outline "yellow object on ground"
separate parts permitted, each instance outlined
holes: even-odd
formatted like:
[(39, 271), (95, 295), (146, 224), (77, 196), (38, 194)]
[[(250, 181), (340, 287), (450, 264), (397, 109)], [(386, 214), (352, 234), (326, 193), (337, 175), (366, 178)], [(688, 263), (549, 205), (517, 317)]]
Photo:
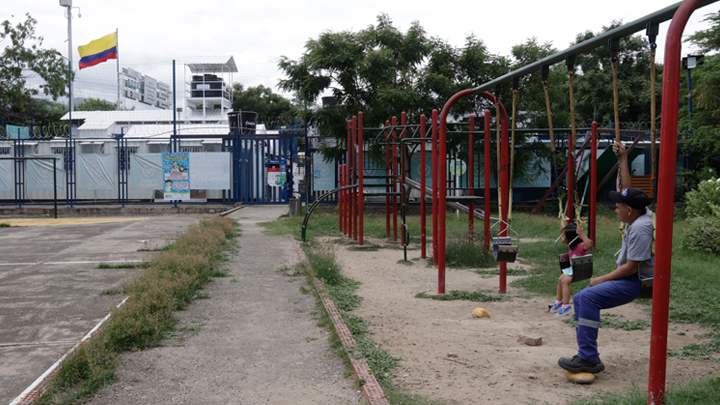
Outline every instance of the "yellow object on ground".
[(472, 313), (472, 316), (478, 318), (490, 318), (488, 311), (483, 308), (477, 307), (479, 308), (474, 309)]
[(0, 223), (4, 223), (13, 226), (48, 226), (57, 225), (80, 224), (102, 223), (107, 222), (132, 221), (145, 219), (142, 217), (134, 217), (130, 218), (120, 217), (114, 218), (60, 218), (56, 219), (52, 218), (32, 219), (0, 219)]
[(595, 378), (594, 374), (583, 372), (577, 373), (573, 373), (569, 371), (565, 370), (565, 375), (568, 380), (575, 383), (580, 384), (589, 384), (593, 382)]

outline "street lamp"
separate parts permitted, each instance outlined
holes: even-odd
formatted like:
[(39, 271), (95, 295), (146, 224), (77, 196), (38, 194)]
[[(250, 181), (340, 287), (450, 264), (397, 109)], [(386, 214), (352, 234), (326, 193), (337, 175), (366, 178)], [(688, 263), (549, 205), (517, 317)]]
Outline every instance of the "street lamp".
[(692, 130), (691, 122), (692, 120), (692, 102), (691, 93), (692, 89), (691, 82), (691, 70), (704, 63), (703, 62), (704, 55), (689, 55), (686, 57), (682, 58), (682, 68), (687, 70), (688, 92), (689, 114), (689, 120), (690, 124), (689, 131), (690, 133)]
[[(72, 0), (59, 0), (59, 5), (66, 8), (66, 17), (68, 20), (68, 79), (69, 101), (68, 107), (69, 109), (69, 139), (72, 140), (72, 117), (73, 105), (72, 82), (72, 57), (73, 53), (72, 40), (72, 9), (80, 7), (72, 7)], [(77, 17), (81, 17), (80, 11)]]
[[(688, 93), (689, 119), (689, 129), (687, 134), (686, 139), (689, 143), (692, 132), (692, 100), (691, 93), (692, 89), (691, 82), (691, 70), (695, 68), (703, 63), (702, 58), (704, 58), (704, 55), (689, 55), (686, 57), (682, 58), (682, 68), (687, 70)], [(692, 169), (692, 147), (689, 149), (687, 166)]]

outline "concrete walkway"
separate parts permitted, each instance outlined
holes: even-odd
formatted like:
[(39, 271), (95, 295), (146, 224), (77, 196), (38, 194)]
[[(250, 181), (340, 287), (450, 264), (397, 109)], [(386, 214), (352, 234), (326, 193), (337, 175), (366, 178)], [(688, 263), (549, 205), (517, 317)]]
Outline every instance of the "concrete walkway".
[(332, 353), (325, 330), (317, 326), (319, 312), (313, 294), (303, 294), (299, 289), (305, 282), (303, 277), (291, 277), (278, 270), (290, 269), (300, 260), (291, 240), (285, 237), (265, 235), (258, 223), (276, 219), (289, 209), (285, 206), (248, 206), (229, 215), (240, 223), (242, 235), (238, 238), (239, 250), (229, 265), (230, 277), (214, 279), (205, 292), (211, 298), (194, 302), (187, 311), (179, 312), (181, 333), (163, 347), (141, 352), (125, 354), (118, 370), (119, 381), (103, 390), (91, 403), (100, 405), (141, 403), (164, 404), (324, 404), (333, 405), (363, 403), (362, 394), (351, 378), (344, 377), (345, 368), (341, 360)]

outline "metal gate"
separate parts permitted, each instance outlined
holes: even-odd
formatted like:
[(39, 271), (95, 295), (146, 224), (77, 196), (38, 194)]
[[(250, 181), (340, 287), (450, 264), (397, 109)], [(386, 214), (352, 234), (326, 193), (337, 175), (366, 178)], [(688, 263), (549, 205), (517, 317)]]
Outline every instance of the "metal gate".
[[(298, 135), (272, 134), (274, 135), (243, 135), (226, 138), (224, 144), (224, 149), (232, 151), (233, 161), (233, 201), (249, 205), (256, 204), (286, 204), (293, 195), (293, 166), (298, 164)], [(285, 162), (287, 181), (284, 186), (268, 184), (268, 168), (279, 162)]]

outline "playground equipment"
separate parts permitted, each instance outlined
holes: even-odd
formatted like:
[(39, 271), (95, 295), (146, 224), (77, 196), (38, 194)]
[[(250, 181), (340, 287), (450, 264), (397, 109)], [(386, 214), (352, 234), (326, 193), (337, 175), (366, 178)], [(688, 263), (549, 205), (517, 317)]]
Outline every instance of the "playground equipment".
[(515, 260), (517, 255), (519, 244), (519, 235), (505, 221), (499, 220), (492, 225), (491, 230), (497, 225), (502, 223), (502, 224), (506, 225), (506, 229), (513, 232), (516, 236), (514, 242), (517, 244), (513, 245), (513, 236), (499, 236), (499, 229), (494, 233), (492, 238), (493, 244), (493, 257), (496, 262), (505, 263), (513, 263)]
[[(671, 273), (672, 246), (675, 182), (677, 157), (678, 125), (678, 108), (663, 108), (661, 116), (661, 132), (662, 146), (660, 151), (659, 172), (657, 179), (657, 231), (653, 298), (649, 381), (648, 390), (648, 404), (660, 404), (664, 403), (666, 368), (669, 296)], [(666, 39), (664, 59), (662, 106), (677, 106), (679, 101), (680, 68), (682, 35), (688, 20), (696, 8), (716, 2), (712, 0), (687, 0), (668, 7), (629, 23), (598, 35), (562, 51), (525, 66), (470, 90), (465, 90), (452, 97), (446, 105), (448, 109), (458, 97), (481, 93), (543, 68), (562, 61), (572, 55), (576, 55), (604, 45), (613, 38), (621, 38), (647, 28), (651, 34), (657, 31), (649, 29), (651, 24), (658, 24), (664, 21), (671, 20)], [(447, 114), (444, 107), (443, 114)]]

